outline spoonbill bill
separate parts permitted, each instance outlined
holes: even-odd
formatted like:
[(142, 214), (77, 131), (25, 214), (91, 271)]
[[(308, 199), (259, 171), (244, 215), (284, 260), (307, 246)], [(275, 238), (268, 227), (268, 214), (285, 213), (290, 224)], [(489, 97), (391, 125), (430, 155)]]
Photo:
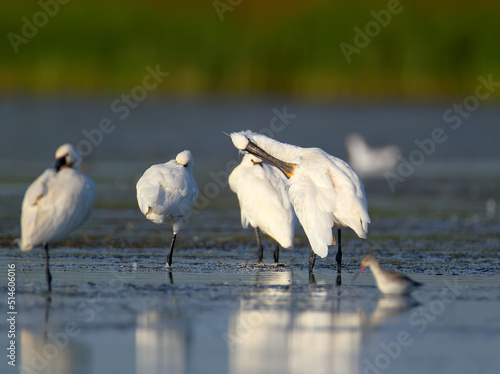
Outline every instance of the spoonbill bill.
[(192, 209), (198, 194), (198, 188), (192, 173), (193, 169), (193, 158), (189, 150), (184, 150), (177, 155), (175, 159), (162, 164), (156, 164), (147, 169), (138, 181), (136, 186), (137, 192), (137, 199), (140, 210), (149, 220), (157, 224), (168, 223), (173, 223), (173, 236), (166, 264), (168, 268), (171, 266), (176, 237), (184, 222), (184, 218), (190, 213)]
[(393, 170), (397, 165), (401, 156), (401, 149), (394, 145), (388, 145), (383, 147), (375, 148), (369, 146), (361, 135), (356, 133), (352, 133), (346, 137), (345, 144), (349, 157), (350, 163), (356, 172), (363, 177), (375, 177), (382, 176), (384, 172)]
[(263, 248), (259, 232), (259, 228), (276, 241), (274, 256), (275, 263), (279, 262), (279, 247), (288, 248), (293, 247), (295, 215), (286, 190), (286, 177), (277, 169), (265, 163), (259, 158), (246, 153), (239, 165), (233, 170), (228, 179), (229, 185), (232, 191), (237, 194), (240, 206), (242, 227), (247, 228), (250, 224), (255, 230), (258, 246), (258, 261), (263, 261)]
[[(289, 197), (299, 221), (303, 227), (311, 246), (309, 262), (309, 272), (312, 273), (315, 261), (317, 255), (324, 259), (328, 253), (328, 246), (333, 244), (332, 228), (337, 226), (339, 235), (341, 228), (346, 227), (353, 229), (360, 238), (366, 238), (370, 219), (367, 209), (367, 201), (363, 183), (356, 172), (344, 161), (329, 154), (318, 148), (304, 148), (279, 142), (266, 136), (249, 131), (230, 133), (233, 144), (238, 149), (254, 155), (279, 169), (288, 178), (287, 189)], [(340, 275), (342, 256), (340, 234), (339, 236), (337, 257), (338, 272)]]
[(423, 284), (415, 281), (403, 274), (388, 270), (382, 268), (378, 260), (371, 254), (367, 254), (362, 258), (361, 266), (355, 277), (357, 277), (367, 266), (371, 269), (376, 281), (378, 289), (384, 294), (403, 295), (407, 295)]
[(21, 224), (21, 238), (20, 247), (22, 251), (27, 251), (38, 245), (44, 245), (46, 262), (45, 268), (48, 291), (52, 291), (51, 284), (52, 278), (49, 267), (49, 244), (62, 240), (85, 223), (90, 215), (95, 200), (96, 190), (94, 182), (79, 171), (81, 156), (77, 150), (70, 144), (64, 144), (57, 149), (55, 155), (56, 159), (54, 165), (39, 176), (27, 189), (22, 203)]

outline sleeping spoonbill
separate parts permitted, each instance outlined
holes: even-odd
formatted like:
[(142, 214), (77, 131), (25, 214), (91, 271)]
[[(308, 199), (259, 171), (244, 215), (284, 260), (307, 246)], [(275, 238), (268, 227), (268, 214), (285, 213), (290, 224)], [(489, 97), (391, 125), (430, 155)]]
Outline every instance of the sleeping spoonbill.
[(95, 200), (96, 190), (94, 182), (79, 171), (81, 157), (78, 151), (70, 144), (64, 144), (58, 148), (55, 155), (56, 159), (54, 165), (39, 176), (27, 189), (22, 203), (21, 224), (21, 238), (20, 247), (22, 251), (27, 251), (38, 245), (44, 245), (46, 262), (45, 268), (48, 291), (51, 292), (51, 284), (52, 278), (49, 267), (49, 256), (48, 249), (49, 245), (64, 238), (84, 224), (90, 215)]
[[(342, 227), (351, 227), (360, 238), (366, 238), (370, 219), (367, 209), (367, 203), (364, 186), (357, 173), (344, 161), (332, 156), (318, 148), (304, 148), (279, 142), (266, 136), (249, 131), (230, 133), (232, 141), (236, 148), (256, 156), (281, 170), (288, 179), (287, 184), (288, 195), (298, 218), (309, 240), (311, 247), (309, 262), (309, 272), (312, 273), (316, 256), (323, 258), (328, 254), (328, 246), (333, 244), (332, 228), (337, 226), (339, 234)], [(340, 234), (339, 236), (337, 257), (338, 272), (340, 275), (342, 255)]]
[(177, 234), (182, 226), (184, 217), (190, 213), (192, 209), (198, 193), (198, 188), (192, 173), (193, 167), (193, 159), (189, 150), (185, 150), (177, 155), (175, 159), (162, 164), (154, 165), (147, 169), (138, 181), (136, 186), (137, 192), (137, 199), (140, 210), (149, 220), (157, 224), (168, 222), (173, 224), (173, 236), (169, 253), (167, 259), (166, 267), (170, 267), (172, 263), (172, 258)]
[(279, 246), (286, 248), (293, 247), (295, 215), (285, 188), (286, 178), (279, 170), (265, 163), (261, 159), (250, 154), (246, 154), (239, 165), (233, 170), (228, 179), (231, 190), (237, 194), (240, 206), (242, 227), (247, 228), (249, 223), (255, 230), (258, 246), (258, 261), (263, 261), (263, 249), (259, 232), (259, 228), (276, 241), (274, 256), (275, 263), (279, 262)]
[(362, 258), (361, 266), (355, 278), (367, 267), (370, 267), (375, 278), (377, 286), (381, 292), (385, 294), (402, 295), (407, 295), (423, 284), (415, 281), (403, 274), (389, 270), (383, 269), (377, 259), (371, 254), (367, 254)]

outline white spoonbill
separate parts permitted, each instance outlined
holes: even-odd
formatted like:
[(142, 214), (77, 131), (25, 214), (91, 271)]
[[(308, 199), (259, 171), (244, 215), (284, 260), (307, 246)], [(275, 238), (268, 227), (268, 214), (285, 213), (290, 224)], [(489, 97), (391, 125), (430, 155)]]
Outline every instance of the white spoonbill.
[(95, 200), (96, 190), (94, 182), (79, 171), (81, 157), (77, 150), (70, 144), (64, 144), (58, 148), (55, 155), (56, 159), (53, 167), (48, 169), (33, 182), (26, 191), (22, 204), (21, 223), (21, 240), (20, 247), (22, 251), (27, 251), (38, 245), (43, 245), (45, 249), (46, 265), (46, 278), (49, 292), (51, 292), (51, 282), (52, 278), (49, 267), (49, 257), (48, 248), (49, 244), (61, 240), (84, 224), (91, 212)]
[(389, 270), (383, 269), (377, 259), (371, 254), (367, 254), (362, 258), (361, 266), (355, 277), (357, 277), (366, 267), (370, 267), (375, 278), (378, 287), (381, 292), (385, 294), (402, 295), (407, 295), (423, 284), (415, 281), (403, 274)]
[(393, 170), (397, 165), (402, 152), (399, 147), (392, 145), (376, 148), (370, 147), (365, 141), (363, 137), (360, 134), (354, 133), (347, 136), (345, 141), (345, 145), (349, 156), (349, 160), (352, 166), (361, 176), (368, 177), (374, 177), (381, 176), (385, 172)]
[(304, 148), (279, 142), (263, 135), (254, 133), (250, 131), (231, 133), (232, 141), (236, 148), (254, 155), (258, 157), (281, 170), (288, 179), (287, 183), (288, 195), (300, 222), (309, 240), (311, 247), (309, 270), (312, 274), (316, 255), (325, 258), (328, 253), (328, 246), (333, 244), (332, 228), (337, 226), (339, 234), (337, 260), (338, 272), (341, 272), (342, 253), (341, 249), (340, 228), (349, 227), (353, 229), (360, 238), (366, 238), (370, 219), (367, 209), (367, 203), (364, 186), (358, 175), (346, 162), (329, 154), (318, 148)]
[(193, 167), (193, 159), (189, 150), (186, 150), (179, 153), (175, 159), (162, 164), (154, 165), (147, 169), (138, 181), (136, 186), (137, 192), (137, 199), (140, 210), (149, 220), (157, 224), (166, 223), (173, 223), (173, 236), (169, 254), (168, 254), (166, 266), (170, 267), (172, 263), (172, 258), (177, 234), (182, 226), (184, 217), (188, 215), (192, 209), (198, 193), (198, 188), (192, 173)]
[(231, 190), (237, 194), (240, 206), (242, 227), (247, 228), (249, 223), (255, 230), (258, 246), (258, 260), (263, 261), (263, 249), (259, 232), (259, 228), (276, 241), (274, 256), (275, 263), (279, 261), (279, 247), (288, 248), (293, 247), (294, 231), (294, 222), (295, 216), (286, 189), (286, 178), (279, 170), (265, 163), (261, 159), (250, 154), (246, 154), (239, 165), (233, 170), (228, 179)]

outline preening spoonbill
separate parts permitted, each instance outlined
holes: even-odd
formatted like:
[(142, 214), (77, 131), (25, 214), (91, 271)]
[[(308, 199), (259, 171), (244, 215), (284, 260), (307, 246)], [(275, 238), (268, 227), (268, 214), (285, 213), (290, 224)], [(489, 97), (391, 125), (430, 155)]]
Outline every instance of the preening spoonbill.
[(171, 160), (163, 164), (154, 165), (147, 169), (138, 181), (136, 186), (137, 192), (137, 199), (140, 210), (149, 220), (157, 224), (166, 223), (173, 223), (173, 236), (169, 253), (167, 259), (167, 267), (171, 266), (176, 237), (183, 224), (184, 217), (188, 215), (192, 209), (198, 193), (198, 188), (192, 173), (193, 167), (193, 160), (190, 151), (186, 150), (179, 153), (174, 160)]
[[(318, 148), (304, 148), (279, 142), (266, 136), (248, 131), (231, 133), (232, 141), (236, 148), (256, 156), (281, 170), (288, 179), (287, 184), (288, 194), (297, 216), (309, 240), (311, 247), (309, 270), (312, 274), (316, 255), (324, 258), (328, 253), (328, 246), (333, 244), (332, 228), (337, 226), (339, 234), (342, 227), (351, 227), (360, 238), (366, 238), (370, 219), (367, 209), (367, 203), (364, 186), (358, 175), (346, 162), (329, 154)], [(339, 274), (341, 271), (341, 263), (342, 255), (340, 234), (338, 244), (338, 252), (336, 257)]]
[(43, 245), (45, 249), (46, 265), (46, 278), (49, 292), (51, 292), (51, 282), (52, 278), (49, 267), (49, 256), (48, 249), (49, 245), (64, 238), (84, 224), (91, 212), (95, 200), (96, 190), (94, 182), (79, 171), (81, 157), (77, 150), (70, 144), (64, 144), (57, 149), (55, 156), (56, 160), (52, 168), (48, 169), (42, 174), (28, 187), (23, 200), (21, 218), (21, 240), (20, 247), (22, 251), (27, 251), (38, 245)]
[(354, 133), (347, 136), (345, 140), (345, 144), (349, 157), (349, 161), (351, 165), (358, 174), (364, 177), (373, 177), (382, 176), (384, 172), (393, 170), (398, 164), (401, 154), (400, 148), (394, 145), (390, 145), (378, 148), (373, 148), (367, 145), (363, 137), (360, 134)]
[(406, 295), (412, 292), (413, 290), (422, 285), (422, 283), (415, 281), (403, 274), (389, 270), (383, 269), (377, 259), (371, 254), (367, 254), (362, 258), (361, 266), (356, 276), (359, 275), (367, 266), (371, 269), (376, 281), (378, 289), (385, 294)]
[(259, 228), (276, 241), (274, 257), (275, 262), (279, 262), (279, 246), (289, 248), (293, 246), (294, 232), (294, 223), (295, 215), (287, 193), (285, 189), (286, 183), (286, 178), (279, 170), (265, 163), (261, 159), (250, 154), (246, 154), (239, 165), (233, 170), (228, 179), (231, 190), (237, 194), (240, 206), (242, 227), (247, 228), (249, 224), (255, 229), (258, 245), (258, 260), (263, 261), (263, 249), (259, 232)]

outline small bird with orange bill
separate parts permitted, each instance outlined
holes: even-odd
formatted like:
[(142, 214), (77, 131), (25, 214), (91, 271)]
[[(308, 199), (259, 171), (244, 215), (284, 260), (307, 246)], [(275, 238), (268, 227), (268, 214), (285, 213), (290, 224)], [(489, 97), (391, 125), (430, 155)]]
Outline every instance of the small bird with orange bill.
[(368, 267), (370, 268), (376, 281), (377, 286), (381, 292), (385, 294), (402, 295), (407, 295), (423, 284), (415, 281), (403, 274), (388, 270), (382, 268), (378, 260), (371, 254), (367, 254), (362, 258), (361, 266), (357, 274), (355, 275), (354, 279), (365, 270), (364, 269)]

